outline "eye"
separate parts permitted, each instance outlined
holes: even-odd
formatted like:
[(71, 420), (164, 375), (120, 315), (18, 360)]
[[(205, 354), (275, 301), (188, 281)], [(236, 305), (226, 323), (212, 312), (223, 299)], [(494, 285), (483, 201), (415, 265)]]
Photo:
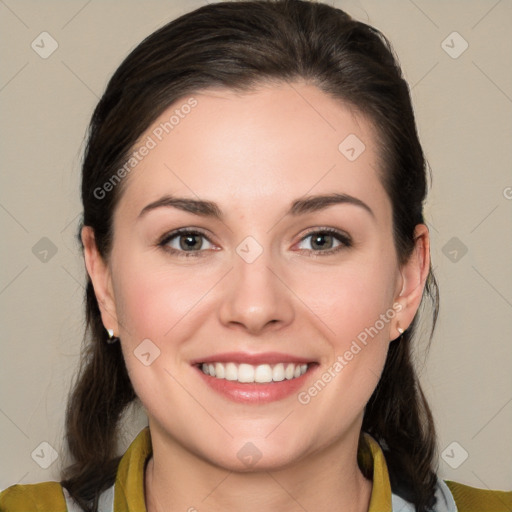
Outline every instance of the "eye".
[[(215, 247), (206, 235), (200, 231), (188, 228), (181, 228), (163, 236), (158, 245), (166, 251), (181, 257), (196, 257), (203, 256), (205, 250), (216, 250)], [(298, 248), (315, 256), (326, 255), (336, 253), (345, 248), (352, 247), (351, 237), (337, 230), (330, 228), (324, 228), (312, 231), (302, 238), (299, 245), (310, 239), (310, 248)], [(206, 241), (206, 247), (204, 241)]]
[[(162, 248), (167, 251), (178, 256), (188, 257), (193, 256), (201, 256), (203, 250), (212, 249), (214, 246), (205, 234), (199, 231), (186, 228), (181, 228), (165, 235), (158, 244)], [(210, 245), (205, 247), (204, 240)]]
[(352, 246), (352, 242), (349, 236), (336, 230), (329, 228), (323, 228), (309, 233), (301, 239), (301, 243), (310, 239), (310, 248), (302, 249), (308, 252), (317, 255), (326, 255), (335, 253), (341, 250)]

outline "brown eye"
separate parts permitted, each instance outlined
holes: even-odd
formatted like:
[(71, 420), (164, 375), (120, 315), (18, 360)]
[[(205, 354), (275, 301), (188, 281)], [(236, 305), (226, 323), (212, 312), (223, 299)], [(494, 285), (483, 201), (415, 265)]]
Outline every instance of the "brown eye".
[(311, 245), (314, 250), (328, 249), (333, 247), (335, 240), (333, 235), (328, 233), (318, 233), (311, 236)]
[[(158, 245), (165, 249), (167, 251), (180, 256), (199, 256), (203, 250), (211, 249), (213, 245), (203, 233), (198, 231), (193, 230), (181, 229), (182, 230), (177, 230), (165, 235)], [(211, 246), (209, 247), (205, 247), (205, 242)]]
[(302, 249), (311, 252), (331, 254), (337, 252), (342, 249), (352, 245), (350, 238), (346, 235), (335, 230), (328, 229), (324, 229), (311, 232), (301, 239), (301, 244), (302, 243), (310, 238), (310, 246)]
[(192, 233), (187, 235), (179, 235), (178, 237), (180, 249), (184, 250), (193, 249), (201, 250), (202, 242), (200, 239), (201, 235), (196, 234)]

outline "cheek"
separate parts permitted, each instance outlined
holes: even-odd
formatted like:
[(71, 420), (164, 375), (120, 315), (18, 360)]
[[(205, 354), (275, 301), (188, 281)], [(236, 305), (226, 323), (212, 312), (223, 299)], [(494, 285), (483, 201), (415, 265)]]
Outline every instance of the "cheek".
[[(116, 266), (117, 270), (114, 289), (124, 358), (130, 379), (137, 394), (152, 415), (170, 421), (166, 414), (168, 403), (179, 405), (184, 410), (189, 406), (190, 398), (173, 380), (174, 371), (179, 371), (182, 346), (192, 339), (200, 324), (197, 320), (197, 315), (201, 308), (201, 299), (216, 280), (213, 276), (207, 277), (204, 273), (174, 268), (169, 265), (155, 264), (148, 259), (125, 258)], [(179, 424), (180, 417), (178, 415), (175, 426)], [(145, 362), (144, 356), (147, 352), (149, 355)], [(155, 394), (155, 388), (161, 391)]]
[[(359, 258), (354, 258), (339, 265), (308, 272), (307, 277), (299, 279), (291, 286), (304, 303), (324, 324), (326, 336), (330, 339), (337, 353), (345, 350), (352, 340), (359, 338), (363, 339), (369, 329), (375, 337), (388, 341), (391, 322), (396, 313), (392, 308), (397, 275), (396, 265), (393, 257), (383, 258), (376, 253)], [(379, 333), (374, 331), (375, 325)]]
[(118, 269), (118, 278), (115, 288), (117, 315), (120, 323), (120, 332), (125, 331), (125, 339), (133, 342), (146, 338), (161, 340), (168, 336), (175, 326), (191, 312), (208, 290), (208, 279), (193, 271), (166, 267), (160, 268), (134, 261), (126, 261)]
[[(323, 366), (314, 381), (298, 395), (301, 410), (309, 419), (304, 429), (304, 436), (312, 442), (321, 428), (326, 445), (339, 436), (339, 432), (349, 428), (352, 421), (362, 415), (367, 402), (376, 388), (385, 363), (389, 347), (390, 329), (398, 308), (393, 308), (394, 274), (393, 261), (376, 265), (362, 265), (346, 266), (330, 273), (323, 286), (314, 293), (309, 292), (308, 303), (314, 313), (323, 321), (326, 340), (330, 343), (329, 354), (323, 361)], [(327, 416), (330, 422), (325, 422)]]

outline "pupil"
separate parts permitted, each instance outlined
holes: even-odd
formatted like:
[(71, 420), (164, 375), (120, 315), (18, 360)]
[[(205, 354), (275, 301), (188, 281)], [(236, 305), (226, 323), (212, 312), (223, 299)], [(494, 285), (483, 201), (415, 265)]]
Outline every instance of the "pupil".
[(326, 238), (332, 238), (332, 235), (326, 234), (320, 234), (313, 238), (313, 246), (315, 248), (314, 246), (317, 245), (321, 248), (325, 248), (326, 246), (327, 245), (331, 245), (327, 242), (322, 243), (321, 240), (320, 242), (318, 241)]
[[(194, 248), (195, 242), (197, 245), (197, 241), (193, 240), (198, 236), (193, 234), (189, 234), (189, 235), (182, 236), (180, 240), (180, 245), (182, 249), (193, 248)], [(185, 243), (181, 242), (185, 239)]]

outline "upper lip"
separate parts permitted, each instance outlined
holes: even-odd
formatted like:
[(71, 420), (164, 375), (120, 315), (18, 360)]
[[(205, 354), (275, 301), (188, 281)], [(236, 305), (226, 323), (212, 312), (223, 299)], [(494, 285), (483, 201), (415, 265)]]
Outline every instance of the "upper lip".
[(232, 352), (227, 352), (196, 359), (191, 362), (192, 365), (203, 363), (210, 363), (221, 362), (225, 363), (229, 362), (238, 363), (244, 363), (253, 365), (287, 363), (292, 363), (305, 364), (315, 362), (311, 359), (283, 353), (274, 352), (256, 353)]

